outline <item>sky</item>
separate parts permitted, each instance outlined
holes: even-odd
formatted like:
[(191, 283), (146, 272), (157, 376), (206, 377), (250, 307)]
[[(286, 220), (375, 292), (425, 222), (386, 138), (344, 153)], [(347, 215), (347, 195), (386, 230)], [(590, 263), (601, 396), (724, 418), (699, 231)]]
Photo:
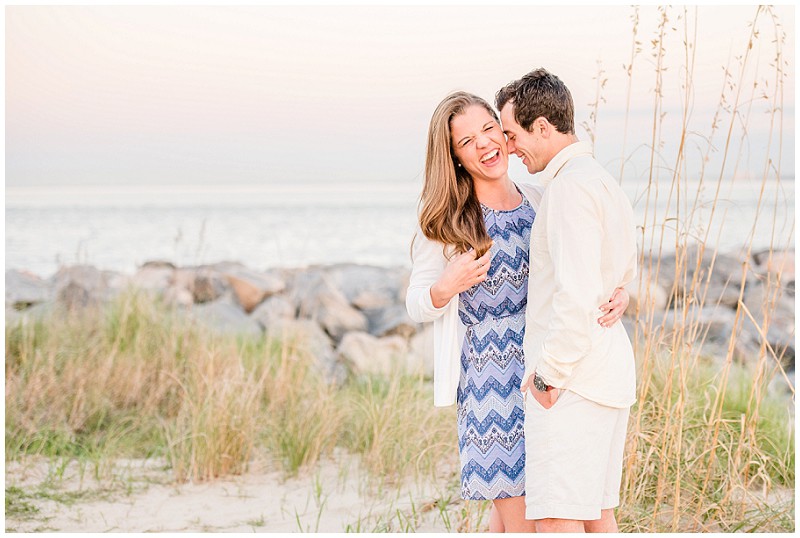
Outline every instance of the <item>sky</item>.
[[(558, 75), (573, 92), (578, 126), (590, 120), (591, 103), (598, 101), (598, 80), (604, 80), (594, 133), (596, 157), (613, 172), (619, 170), (624, 155), (629, 176), (643, 179), (649, 174), (656, 78), (653, 49), (660, 41), (666, 49), (662, 87), (664, 122), (656, 167), (672, 167), (685, 97), (681, 84), (689, 59), (694, 64), (688, 146), (699, 168), (722, 91), (727, 91), (724, 68), (737, 75), (757, 9), (753, 6), (670, 7), (664, 38), (657, 40), (659, 12), (655, 6), (641, 6), (635, 26), (633, 7), (455, 6), (378, 7), (380, 6), (249, 6), (241, 7), (179, 6), (9, 6), (5, 8), (6, 126), (5, 138), (6, 188), (87, 185), (214, 186), (322, 182), (338, 183), (393, 182), (418, 185), (422, 180), (427, 126), (436, 104), (452, 90), (467, 90), (492, 101), (497, 88), (541, 65)], [(736, 160), (736, 174), (760, 176), (768, 154), (783, 176), (794, 177), (794, 7), (785, 5), (758, 16), (758, 36), (748, 54), (745, 91), (747, 135)], [(785, 33), (780, 56), (785, 68), (781, 124), (770, 122), (769, 103), (775, 89), (775, 18)], [(722, 110), (708, 169), (714, 167), (723, 149), (731, 112)], [(631, 64), (634, 25), (641, 45), (633, 60), (630, 94), (625, 67)], [(511, 177), (525, 176), (524, 168), (512, 157)], [(592, 139), (584, 128), (578, 127), (579, 139)], [(691, 55), (682, 44), (688, 31)]]

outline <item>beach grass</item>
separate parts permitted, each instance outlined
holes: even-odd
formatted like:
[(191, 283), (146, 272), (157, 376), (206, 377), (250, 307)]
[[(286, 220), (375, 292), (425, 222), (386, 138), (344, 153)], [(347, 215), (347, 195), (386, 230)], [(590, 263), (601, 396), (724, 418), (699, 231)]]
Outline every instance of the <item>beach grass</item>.
[[(433, 502), (420, 498), (418, 513), (436, 512), (441, 524), (454, 530), (484, 530), (488, 522), (487, 503), (461, 501), (458, 495), (456, 436), (453, 408), (433, 408), (430, 380), (399, 373), (388, 377), (354, 377), (339, 387), (324, 378), (314, 359), (294, 343), (220, 335), (201, 330), (159, 302), (134, 293), (122, 296), (104, 310), (63, 315), (6, 325), (6, 459), (14, 460), (37, 454), (58, 462), (81, 461), (87, 472), (101, 477), (117, 458), (165, 457), (176, 481), (202, 481), (245, 472), (254, 454), (264, 455), (288, 476), (313, 467), (338, 448), (359, 456), (373, 483), (394, 488), (409, 480), (439, 480), (451, 491)], [(718, 413), (714, 405), (720, 389), (719, 365), (710, 359), (697, 360), (690, 376), (673, 367), (671, 354), (651, 357), (650, 381), (633, 412), (620, 526), (625, 530), (671, 530), (673, 513), (678, 506), (677, 530), (779, 528), (793, 511), (793, 503), (768, 503), (765, 490), (794, 487), (794, 436), (791, 404), (786, 397), (764, 394), (753, 419), (752, 369), (733, 364), (725, 380), (725, 394)], [(370, 522), (370, 528), (401, 529), (419, 518), (412, 513), (398, 512), (388, 519)], [(31, 509), (25, 496), (10, 495), (12, 515)]]

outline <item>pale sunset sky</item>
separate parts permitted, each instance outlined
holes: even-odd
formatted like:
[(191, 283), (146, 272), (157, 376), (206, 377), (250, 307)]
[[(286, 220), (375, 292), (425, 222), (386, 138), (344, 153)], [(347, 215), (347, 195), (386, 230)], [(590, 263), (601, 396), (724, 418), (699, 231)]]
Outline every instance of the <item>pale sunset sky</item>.
[[(563, 78), (576, 101), (576, 124), (587, 121), (597, 94), (598, 68), (608, 80), (602, 90), (596, 132), (596, 155), (612, 172), (619, 169), (623, 151), (630, 160), (632, 177), (644, 177), (649, 157), (656, 72), (653, 53), (660, 15), (656, 6), (639, 7), (638, 38), (642, 46), (634, 61), (628, 132), (623, 138), (628, 79), (623, 66), (631, 63), (633, 7), (453, 6), (379, 7), (381, 6), (256, 6), (234, 7), (186, 6), (9, 6), (5, 8), (6, 188), (82, 185), (241, 185), (288, 182), (421, 182), (428, 121), (437, 103), (450, 91), (464, 89), (492, 101), (499, 87), (541, 65)], [(680, 122), (683, 94), (678, 81), (688, 58), (682, 44), (687, 28), (693, 45), (694, 75), (690, 130), (698, 133), (688, 147), (701, 146), (724, 87), (724, 66), (737, 75), (756, 11), (756, 6), (669, 7), (664, 42), (666, 50), (664, 156), (668, 166), (677, 131), (669, 122)], [(794, 177), (795, 9), (781, 4), (757, 17), (759, 33), (748, 58), (752, 79), (763, 80), (755, 95), (739, 174), (761, 175), (770, 132), (775, 155), (780, 154), (782, 176)], [(780, 60), (785, 62), (782, 127), (773, 127), (760, 94), (774, 89), (776, 19), (785, 35)], [(525, 176), (524, 168), (512, 157), (512, 178)], [(724, 135), (716, 135), (715, 147), (724, 145)], [(578, 137), (588, 139), (585, 129), (578, 128)]]

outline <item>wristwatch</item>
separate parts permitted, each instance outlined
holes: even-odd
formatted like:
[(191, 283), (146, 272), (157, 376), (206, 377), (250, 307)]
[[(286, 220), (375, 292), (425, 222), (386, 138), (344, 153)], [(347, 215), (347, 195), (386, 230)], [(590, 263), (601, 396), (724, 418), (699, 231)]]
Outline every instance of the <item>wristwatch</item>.
[(535, 371), (533, 379), (533, 385), (536, 390), (541, 392), (545, 392), (550, 390), (554, 387), (546, 384), (544, 380), (537, 374), (539, 373)]

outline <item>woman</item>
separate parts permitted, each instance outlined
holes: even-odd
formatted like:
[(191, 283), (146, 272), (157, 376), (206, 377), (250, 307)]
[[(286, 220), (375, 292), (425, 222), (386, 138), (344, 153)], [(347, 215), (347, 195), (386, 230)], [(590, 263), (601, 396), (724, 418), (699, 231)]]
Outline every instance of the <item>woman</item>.
[[(524, 372), (523, 342), (527, 294), (528, 254), (531, 228), (542, 192), (539, 187), (515, 184), (509, 179), (506, 141), (495, 112), (485, 100), (464, 92), (453, 93), (442, 101), (433, 114), (429, 128), (424, 185), (420, 205), (420, 226), (412, 246), (412, 271), (406, 304), (411, 317), (417, 322), (434, 321), (434, 404), (441, 407), (458, 403), (458, 427), (463, 499), (493, 499), (490, 532), (534, 532), (534, 522), (525, 519), (524, 487), (525, 452), (523, 426), (524, 405), (519, 385)], [(627, 306), (628, 296), (623, 290), (600, 309), (608, 313), (598, 320), (604, 327), (614, 323)]]

